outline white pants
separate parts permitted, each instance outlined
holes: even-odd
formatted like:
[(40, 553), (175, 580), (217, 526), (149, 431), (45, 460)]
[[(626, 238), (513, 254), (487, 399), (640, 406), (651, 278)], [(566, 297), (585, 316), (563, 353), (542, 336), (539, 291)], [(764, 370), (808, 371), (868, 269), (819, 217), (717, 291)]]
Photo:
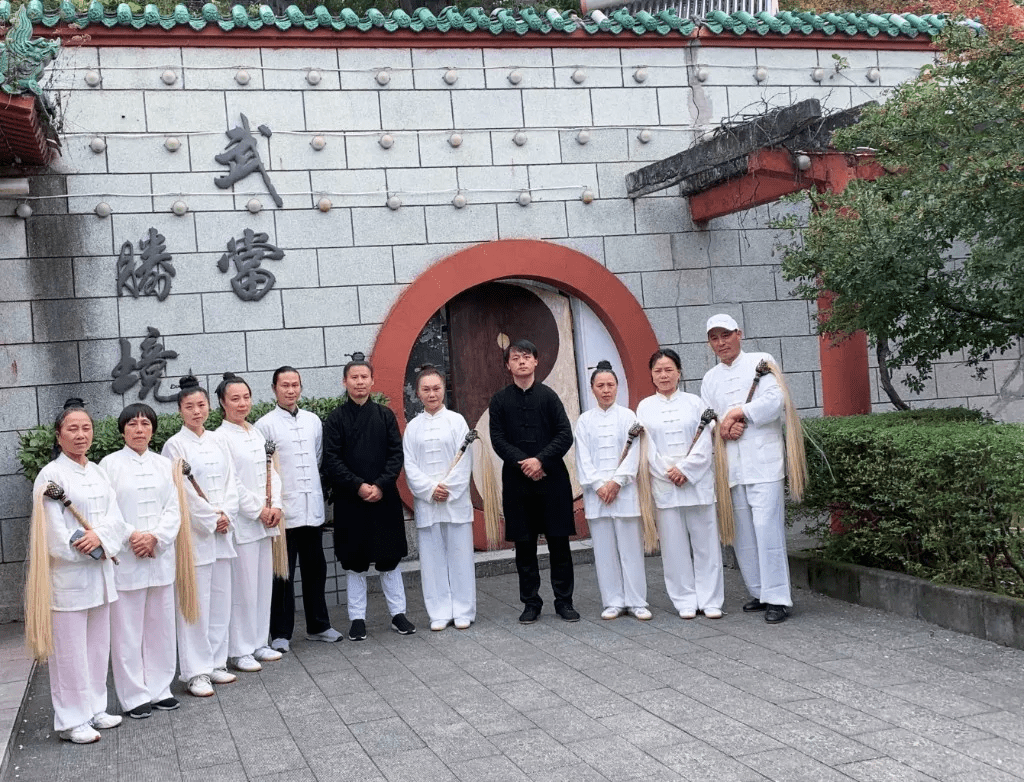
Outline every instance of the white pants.
[(211, 649), (209, 628), (210, 620), (211, 583), (215, 563), (195, 566), (196, 586), (199, 607), (197, 621), (193, 624), (188, 624), (177, 609), (175, 613), (176, 619), (177, 642), (180, 673), (180, 680), (186, 683), (195, 676), (202, 674), (209, 675), (215, 666)]
[(230, 620), (228, 655), (232, 658), (248, 655), (268, 643), (273, 575), (272, 552), (272, 538), (265, 538), (245, 544), (235, 544), (237, 558), (230, 560), (232, 569), (232, 602)]
[(643, 529), (640, 517), (622, 518), (599, 517), (587, 520), (593, 542), (596, 573), (603, 606), (621, 608), (647, 606), (647, 590), (643, 543)]
[(417, 529), (421, 570), (421, 585), (425, 606), (431, 622), (457, 620), (476, 621), (476, 589), (472, 523), (441, 523)]
[(110, 606), (111, 632), (111, 664), (116, 692), (123, 710), (128, 711), (139, 706), (171, 697), (170, 686), (176, 670), (176, 647), (174, 591), (173, 584), (118, 592), (118, 599)]
[(212, 574), (210, 592), (209, 624), (208, 629), (210, 647), (214, 668), (225, 668), (227, 664), (229, 630), (232, 608), (232, 582), (233, 558), (216, 559), (212, 566)]
[(54, 650), (48, 661), (51, 697), (54, 709), (54, 730), (59, 731), (68, 730), (87, 723), (97, 714), (107, 709), (106, 677), (110, 650), (110, 630), (109, 603), (97, 607), (78, 611), (52, 611)]
[(791, 592), (785, 531), (784, 481), (740, 485), (732, 487), (735, 525), (735, 537), (734, 548), (743, 579), (751, 596), (767, 604), (792, 606)]
[(724, 601), (724, 588), (722, 558), (714, 504), (657, 509), (657, 523), (660, 540), (666, 591), (678, 612), (721, 608)]
[[(357, 619), (365, 619), (367, 602), (367, 572), (346, 571), (347, 575), (347, 590), (348, 612), (350, 621)], [(394, 570), (380, 573), (380, 581), (391, 617), (406, 611), (406, 600), (403, 579), (399, 565)]]

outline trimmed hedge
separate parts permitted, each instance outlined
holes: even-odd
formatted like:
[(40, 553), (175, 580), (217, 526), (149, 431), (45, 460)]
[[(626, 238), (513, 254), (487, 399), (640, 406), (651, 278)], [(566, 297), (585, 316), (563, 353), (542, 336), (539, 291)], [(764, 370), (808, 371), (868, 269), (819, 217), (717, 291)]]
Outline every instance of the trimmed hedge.
[[(29, 481), (34, 481), (40, 470), (50, 461), (55, 435), (53, 424), (38, 426), (20, 434), (18, 457), (23, 473)], [(118, 430), (116, 417), (94, 419), (94, 437), (92, 446), (87, 455), (89, 460), (98, 463), (103, 457), (124, 447), (124, 441)], [(179, 431), (183, 425), (179, 414), (158, 414), (158, 425), (150, 446), (152, 450), (160, 452), (166, 440)], [(346, 401), (347, 395), (338, 397), (299, 399), (298, 407), (314, 413), (324, 420), (333, 409)], [(262, 402), (254, 404), (247, 420), (253, 423), (272, 409), (275, 402)], [(206, 430), (215, 430), (221, 423), (224, 415), (220, 409), (213, 408), (205, 425)], [(388, 399), (383, 393), (371, 393), (371, 400), (386, 406)]]
[(1024, 542), (1019, 515), (1024, 503), (1024, 426), (987, 421), (978, 410), (951, 409), (916, 411), (806, 420), (809, 485), (802, 508), (831, 515), (811, 528), (823, 544), (824, 558), (896, 571), (944, 583), (1024, 597)]

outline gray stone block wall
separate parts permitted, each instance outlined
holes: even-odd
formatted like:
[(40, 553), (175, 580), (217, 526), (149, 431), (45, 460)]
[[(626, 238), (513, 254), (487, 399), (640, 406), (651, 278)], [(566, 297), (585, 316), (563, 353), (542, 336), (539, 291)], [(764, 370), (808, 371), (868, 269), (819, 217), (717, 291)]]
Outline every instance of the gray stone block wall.
[[(830, 50), (733, 48), (653, 49), (491, 48), (437, 51), (401, 49), (227, 49), (66, 47), (52, 68), (65, 110), (64, 152), (51, 174), (31, 180), (34, 209), (27, 221), (13, 215), (18, 200), (0, 202), (0, 621), (19, 613), (30, 487), (16, 471), (17, 433), (54, 417), (66, 395), (83, 395), (98, 415), (115, 414), (138, 394), (114, 395), (109, 385), (121, 338), (128, 338), (135, 357), (148, 326), (159, 328), (166, 348), (179, 352), (166, 371), (173, 378), (193, 368), (211, 388), (225, 369), (246, 374), (259, 400), (270, 399), (270, 371), (285, 362), (302, 368), (307, 395), (339, 394), (340, 368), (354, 350), (368, 351), (396, 296), (432, 264), (476, 242), (523, 237), (545, 239), (580, 250), (613, 271), (647, 311), (658, 338), (681, 351), (687, 390), (695, 391), (713, 359), (704, 342), (703, 323), (714, 311), (729, 311), (744, 325), (751, 348), (770, 350), (792, 376), (793, 394), (808, 415), (822, 406), (812, 306), (792, 299), (778, 275), (770, 218), (791, 212), (790, 205), (763, 207), (697, 227), (676, 187), (632, 202), (625, 197), (624, 175), (646, 163), (679, 152), (729, 116), (814, 96), (835, 110), (878, 96), (882, 88), (866, 79), (868, 68), (879, 67), (883, 88), (908, 77), (930, 56), (880, 39), (877, 50), (843, 51), (850, 68), (835, 72)], [(115, 259), (125, 240), (138, 247), (151, 226), (163, 233), (177, 273), (167, 301), (115, 295)], [(259, 302), (240, 302), (216, 265), (228, 242), (248, 228), (265, 234), (286, 256), (262, 265), (277, 277), (275, 287)], [(940, 368), (916, 404), (989, 403), (1006, 387), (1021, 385), (1017, 354), (994, 359), (987, 380), (976, 384), (954, 356)], [(228, 169), (214, 160), (246, 113), (269, 177), (285, 203), (278, 209), (257, 172), (222, 191), (213, 182)], [(102, 85), (89, 88), (83, 77), (88, 69), (98, 69)], [(331, 570), (334, 603), (345, 580)], [(101, 200), (114, 210), (107, 219), (93, 211)], [(404, 202), (396, 212), (384, 205), (392, 193)], [(450, 204), (458, 190), (469, 202), (462, 210)], [(828, 75), (819, 86), (810, 76), (821, 65)], [(189, 205), (180, 218), (170, 211), (178, 199)], [(448, 67), (459, 73), (453, 86), (441, 79)], [(307, 82), (309, 68), (321, 69), (319, 85)], [(531, 190), (532, 204), (515, 203), (521, 190)], [(769, 71), (762, 85), (753, 78), (758, 65)], [(597, 195), (590, 205), (580, 201), (584, 187)], [(697, 82), (694, 66), (706, 67), (708, 80)], [(253, 215), (245, 207), (255, 197), (263, 208)], [(633, 79), (641, 63), (648, 71), (646, 82)], [(327, 144), (319, 152), (310, 143), (320, 133)], [(241, 67), (251, 78), (244, 86), (234, 78)], [(166, 69), (178, 77), (170, 86), (160, 79)], [(327, 213), (316, 209), (321, 197), (333, 202)], [(380, 69), (391, 76), (385, 87), (375, 80)], [(256, 130), (265, 122), (273, 132), (267, 139)], [(390, 149), (379, 144), (384, 133), (393, 136)], [(517, 86), (507, 78), (514, 68), (522, 78)]]

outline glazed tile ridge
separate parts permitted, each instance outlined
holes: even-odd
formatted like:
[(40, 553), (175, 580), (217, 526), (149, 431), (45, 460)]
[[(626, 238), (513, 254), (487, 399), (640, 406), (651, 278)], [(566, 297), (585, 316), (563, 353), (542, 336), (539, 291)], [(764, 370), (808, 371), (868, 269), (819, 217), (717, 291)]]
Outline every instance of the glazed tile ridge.
[[(81, 30), (93, 26), (140, 29), (157, 27), (168, 30), (185, 26), (197, 31), (213, 26), (227, 32), (237, 29), (256, 31), (267, 27), (281, 32), (293, 29), (367, 32), (371, 30), (446, 33), (451, 32), (478, 33), (496, 36), (569, 35), (581, 30), (590, 35), (645, 35), (690, 37), (696, 31), (717, 36), (797, 36), (814, 34), (874, 37), (884, 34), (895, 39), (938, 35), (947, 22), (943, 15), (828, 13), (781, 11), (776, 14), (714, 11), (698, 22), (678, 16), (674, 10), (630, 13), (622, 8), (595, 15), (580, 16), (572, 12), (498, 9), (491, 15), (476, 7), (461, 12), (450, 6), (435, 14), (423, 7), (408, 13), (398, 9), (385, 14), (373, 8), (361, 16), (347, 8), (334, 15), (321, 5), (308, 15), (292, 4), (278, 17), (268, 5), (260, 5), (254, 15), (245, 6), (235, 5), (225, 17), (213, 3), (205, 4), (197, 16), (180, 3), (171, 14), (161, 14), (155, 5), (146, 5), (141, 14), (134, 14), (124, 2), (112, 13), (96, 0), (83, 12), (66, 0), (54, 11), (45, 11), (41, 0), (31, 0), (26, 6), (29, 21), (50, 28), (70, 24)], [(0, 23), (9, 21), (13, 14), (10, 0), (0, 0)]]

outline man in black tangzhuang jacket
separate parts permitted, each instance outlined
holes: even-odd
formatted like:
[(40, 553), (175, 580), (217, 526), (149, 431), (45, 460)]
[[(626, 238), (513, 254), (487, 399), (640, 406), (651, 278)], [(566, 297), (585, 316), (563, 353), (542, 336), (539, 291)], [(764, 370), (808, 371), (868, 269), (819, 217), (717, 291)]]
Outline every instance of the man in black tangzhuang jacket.
[(561, 400), (552, 389), (534, 380), (539, 357), (536, 345), (526, 340), (518, 340), (505, 349), (504, 358), (514, 382), (492, 396), (489, 409), (491, 445), (502, 460), (503, 508), (506, 526), (506, 540), (514, 541), (521, 600), (526, 606), (519, 620), (523, 625), (535, 622), (540, 614), (543, 601), (539, 595), (540, 577), (537, 556), (538, 534), (544, 534), (549, 548), (555, 612), (566, 621), (578, 621), (580, 616), (573, 606), (574, 575), (568, 537), (575, 533), (572, 490), (568, 472), (563, 459), (573, 442), (572, 429)]
[(351, 623), (349, 638), (354, 641), (366, 639), (366, 574), (371, 563), (376, 566), (392, 620), (393, 630), (404, 635), (415, 633), (415, 628), (405, 616), (406, 600), (399, 562), (408, 552), (402, 506), (396, 483), (403, 464), (403, 448), (396, 418), (393, 411), (369, 399), (373, 383), (372, 365), (358, 352), (344, 368), (344, 384), (349, 398), (330, 413), (324, 424), (323, 474), (333, 490), (334, 518), (334, 547), (337, 558), (347, 573), (348, 612)]

